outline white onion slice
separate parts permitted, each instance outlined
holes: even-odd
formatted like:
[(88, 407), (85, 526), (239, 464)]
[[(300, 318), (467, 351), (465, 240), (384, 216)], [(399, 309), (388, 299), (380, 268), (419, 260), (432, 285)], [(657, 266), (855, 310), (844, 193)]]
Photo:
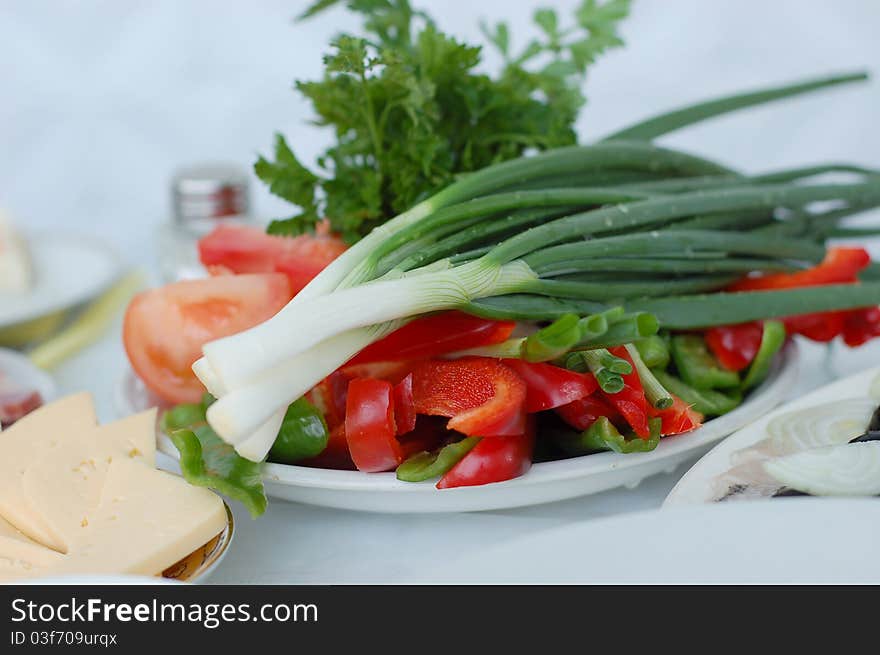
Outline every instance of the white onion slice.
[(880, 442), (862, 442), (817, 448), (765, 461), (763, 465), (766, 472), (783, 485), (808, 494), (820, 496), (880, 496)]
[(767, 438), (756, 444), (751, 450), (756, 454), (772, 457), (787, 455), (809, 449), (848, 443), (851, 439), (864, 433), (876, 405), (873, 400), (866, 398), (853, 398), (829, 403), (780, 415), (769, 422), (766, 429)]

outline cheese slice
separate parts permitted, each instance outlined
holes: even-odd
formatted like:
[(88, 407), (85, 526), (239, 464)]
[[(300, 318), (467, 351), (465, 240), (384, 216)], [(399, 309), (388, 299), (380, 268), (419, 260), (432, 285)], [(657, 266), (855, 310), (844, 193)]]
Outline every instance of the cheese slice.
[(33, 270), (30, 253), (25, 242), (14, 230), (9, 219), (4, 213), (0, 211), (0, 292), (22, 293), (27, 291), (31, 288), (33, 281)]
[(151, 468), (155, 467), (155, 429), (157, 409), (149, 410), (97, 428), (72, 434), (50, 452), (52, 456), (36, 460), (26, 468), (22, 480), (22, 489), (30, 511), (39, 519), (46, 529), (42, 542), (61, 552), (68, 552), (88, 513), (98, 505), (105, 482), (108, 467), (116, 459), (133, 459)]
[(9, 583), (36, 576), (45, 574), (50, 567), (58, 565), (63, 558), (61, 554), (37, 544), (4, 520), (0, 519), (0, 583)]
[(136, 461), (127, 459), (113, 459), (108, 468), (106, 480), (98, 507), (89, 513), (68, 553), (48, 573), (52, 575), (127, 573), (132, 574), (157, 575), (209, 541), (223, 530), (227, 522), (225, 506), (218, 496), (206, 489), (190, 485), (180, 477), (147, 467)]
[(28, 466), (35, 462), (51, 459), (53, 451), (69, 437), (90, 433), (95, 429), (97, 421), (91, 397), (87, 392), (66, 397), (44, 406), (27, 415), (0, 434), (0, 518), (4, 519), (32, 539), (53, 548), (51, 530), (45, 518), (33, 512), (24, 492), (23, 480)]

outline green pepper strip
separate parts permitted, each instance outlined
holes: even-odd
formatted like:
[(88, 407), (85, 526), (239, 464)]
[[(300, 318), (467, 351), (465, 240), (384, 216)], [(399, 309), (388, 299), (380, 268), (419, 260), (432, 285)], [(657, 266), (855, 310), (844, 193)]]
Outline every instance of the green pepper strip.
[(770, 320), (764, 322), (762, 338), (759, 349), (748, 370), (742, 384), (742, 389), (747, 390), (757, 385), (764, 380), (769, 372), (774, 357), (785, 342), (786, 332), (783, 322)]
[(438, 451), (431, 452), (423, 451), (411, 456), (397, 467), (396, 475), (399, 480), (409, 482), (421, 482), (445, 474), (456, 464), (480, 441), (480, 437), (468, 437), (460, 441), (445, 446)]
[(657, 418), (650, 419), (651, 436), (646, 440), (634, 435), (622, 435), (607, 417), (599, 417), (588, 429), (580, 433), (569, 431), (556, 431), (551, 433), (558, 446), (569, 455), (582, 455), (600, 451), (613, 451), (618, 453), (627, 454), (639, 452), (648, 452), (656, 448), (660, 440), (661, 420)]
[(664, 369), (669, 365), (670, 359), (670, 352), (665, 339), (658, 335), (652, 335), (645, 338), (635, 341), (634, 344), (646, 366), (650, 368), (660, 368)]
[(278, 463), (289, 464), (318, 455), (326, 448), (329, 438), (329, 430), (322, 414), (313, 404), (303, 397), (291, 404), (288, 408), (281, 427), (268, 456), (269, 461)]
[(701, 335), (691, 334), (675, 335), (672, 339), (672, 357), (679, 373), (684, 381), (688, 384), (699, 389), (709, 389), (739, 387), (740, 382), (737, 372), (722, 368), (714, 357), (709, 351)]
[(653, 374), (666, 390), (677, 396), (693, 407), (695, 411), (705, 415), (715, 416), (724, 414), (736, 408), (741, 402), (742, 398), (738, 390), (733, 390), (728, 393), (712, 390), (696, 389), (674, 376), (660, 369), (653, 369)]

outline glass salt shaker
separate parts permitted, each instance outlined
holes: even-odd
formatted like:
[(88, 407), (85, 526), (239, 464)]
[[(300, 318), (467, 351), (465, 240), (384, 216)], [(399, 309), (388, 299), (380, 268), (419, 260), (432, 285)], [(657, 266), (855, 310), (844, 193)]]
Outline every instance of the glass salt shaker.
[(162, 226), (159, 237), (159, 262), (162, 281), (167, 282), (205, 277), (207, 273), (199, 260), (197, 243), (200, 239), (222, 223), (248, 224), (254, 222), (249, 210), (248, 174), (240, 167), (228, 164), (200, 164), (182, 168), (173, 175), (171, 189), (173, 211), (171, 221)]

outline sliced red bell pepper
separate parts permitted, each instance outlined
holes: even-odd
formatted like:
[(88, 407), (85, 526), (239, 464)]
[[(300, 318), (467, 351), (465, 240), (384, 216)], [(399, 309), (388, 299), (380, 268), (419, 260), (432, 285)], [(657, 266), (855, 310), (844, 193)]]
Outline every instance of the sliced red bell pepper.
[(504, 481), (518, 477), (526, 473), (531, 468), (535, 439), (535, 419), (530, 415), (523, 434), (503, 437), (484, 437), (451, 469), (437, 482), (436, 488), (443, 489), (467, 486), (475, 486)]
[(440, 417), (422, 416), (417, 419), (414, 430), (398, 438), (406, 459), (415, 454), (424, 451), (431, 451), (441, 446), (451, 434), (445, 427), (445, 421)]
[(380, 361), (425, 359), (456, 351), (500, 343), (508, 339), (515, 326), (514, 321), (494, 321), (473, 316), (456, 311), (451, 311), (417, 319), (367, 347), (351, 360), (351, 364), (357, 364)]
[(556, 413), (570, 426), (580, 431), (586, 430), (600, 417), (607, 417), (614, 425), (624, 423), (623, 418), (616, 408), (612, 405), (600, 394), (596, 393), (556, 408)]
[(358, 378), (350, 381), (346, 402), (345, 433), (351, 457), (358, 470), (369, 472), (387, 471), (396, 468), (404, 458), (403, 450), (396, 438), (397, 425), (395, 421), (392, 385), (386, 381), (368, 378)]
[(880, 335), (880, 307), (870, 307), (868, 308), (853, 310), (845, 314), (842, 334), (844, 342), (851, 347), (855, 347), (863, 344), (869, 340)]
[(335, 371), (320, 382), (306, 394), (307, 399), (323, 414), (326, 423), (331, 431), (343, 423), (345, 419), (347, 390), (351, 377), (339, 371)]
[(512, 370), (494, 359), (481, 357), (470, 357), (454, 360), (430, 360), (416, 365), (413, 370), (413, 391), (415, 408), (418, 414), (445, 416), (451, 418), (446, 427), (470, 436), (501, 436), (522, 434), (524, 430), (526, 385)]
[(765, 275), (758, 277), (747, 277), (732, 284), (727, 290), (734, 291), (742, 291), (780, 289), (854, 282), (859, 272), (871, 263), (870, 255), (864, 248), (834, 247), (829, 249), (823, 261), (818, 265), (806, 270), (793, 273), (778, 273)]
[(667, 409), (659, 410), (649, 406), (649, 413), (652, 418), (657, 417), (661, 419), (661, 435), (666, 436), (679, 434), (690, 431), (699, 427), (702, 423), (704, 417), (679, 397), (673, 395), (673, 405)]
[(345, 470), (356, 470), (349, 451), (348, 443), (346, 439), (344, 422), (330, 431), (328, 442), (324, 450), (317, 456), (308, 459), (297, 461), (297, 465), (319, 468)]
[(526, 395), (525, 408), (527, 413), (534, 413), (562, 406), (592, 394), (599, 386), (592, 374), (583, 374), (545, 363), (532, 363), (517, 359), (503, 359), (503, 363), (514, 371), (526, 383)]
[(366, 377), (380, 379), (396, 384), (402, 381), (410, 372), (413, 366), (413, 362), (407, 361), (381, 361), (367, 363), (353, 364), (349, 363), (341, 367), (338, 371), (349, 379), (360, 377)]
[(728, 370), (737, 371), (743, 370), (752, 362), (760, 347), (763, 334), (763, 327), (761, 322), (746, 323), (710, 328), (705, 333), (705, 341), (711, 351), (721, 365)]
[(651, 435), (648, 419), (648, 402), (635, 366), (629, 354), (623, 345), (608, 349), (612, 354), (629, 362), (632, 367), (632, 373), (622, 376), (624, 383), (624, 388), (619, 392), (612, 394), (602, 391), (605, 397), (624, 417), (637, 436), (643, 439), (649, 439)]
[(844, 319), (846, 312), (831, 311), (827, 312), (799, 315), (783, 318), (787, 334), (799, 334), (817, 342), (830, 342), (844, 330)]
[(408, 374), (403, 380), (394, 386), (394, 407), (397, 435), (407, 434), (416, 428), (416, 412), (414, 403), (412, 374)]

